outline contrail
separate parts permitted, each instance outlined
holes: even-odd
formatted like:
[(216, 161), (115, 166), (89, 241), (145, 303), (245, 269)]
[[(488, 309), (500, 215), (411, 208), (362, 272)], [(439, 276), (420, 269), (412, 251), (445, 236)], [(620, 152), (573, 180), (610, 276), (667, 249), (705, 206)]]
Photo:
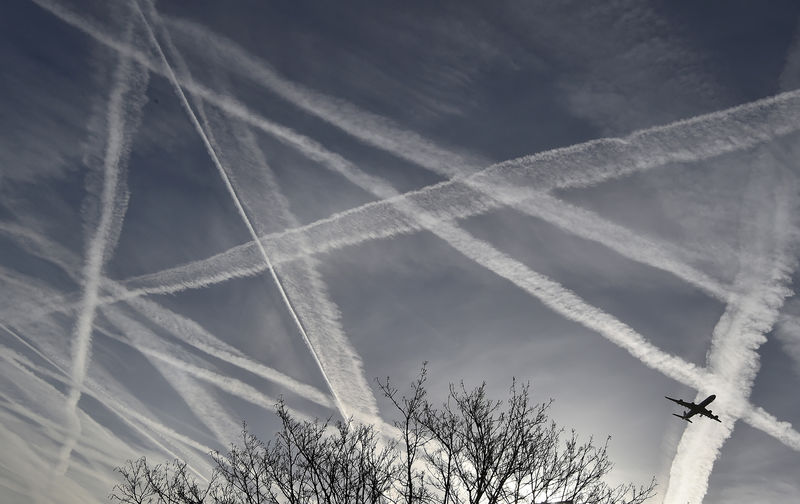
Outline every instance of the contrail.
[[(107, 329), (98, 326), (99, 331), (109, 338), (119, 341), (136, 349), (150, 359), (156, 367), (163, 368), (173, 375), (175, 371), (181, 371), (217, 387), (222, 390), (269, 411), (279, 401), (261, 392), (254, 387), (234, 378), (226, 376), (192, 362), (183, 355), (184, 358), (179, 358), (169, 351), (169, 347), (144, 326), (117, 310), (107, 310), (106, 316), (125, 336), (121, 336)], [(224, 413), (226, 409), (221, 406), (211, 409), (196, 403), (194, 406), (203, 417), (210, 419), (209, 429), (218, 433), (223, 445), (228, 445), (232, 439), (238, 437), (241, 428), (233, 417)], [(217, 402), (201, 389), (196, 389), (200, 400)], [(290, 408), (293, 414), (304, 419), (311, 419), (307, 416)], [(193, 399), (181, 393), (182, 397), (188, 402)], [(180, 385), (185, 388), (185, 384)]]
[[(378, 408), (369, 384), (364, 375), (361, 359), (348, 340), (341, 323), (338, 308), (329, 295), (323, 279), (318, 270), (320, 263), (316, 258), (311, 256), (283, 265), (280, 270), (286, 289), (303, 321), (314, 347), (320, 348), (319, 357), (342, 401), (350, 410), (357, 410), (362, 416), (379, 418)], [(244, 204), (251, 210), (254, 225), (261, 234), (271, 226), (265, 220), (266, 216), (274, 216), (291, 228), (300, 224), (290, 210), (289, 203), (281, 192), (273, 173), (252, 131), (235, 120), (229, 129), (220, 127), (218, 141), (224, 141), (228, 148), (219, 150), (222, 156), (227, 151), (235, 152), (240, 149), (241, 157), (250, 160), (256, 169), (239, 180), (233, 167), (231, 180)], [(215, 122), (222, 125), (223, 118), (212, 111)], [(212, 122), (205, 118), (207, 131), (213, 131)], [(308, 242), (300, 244), (303, 249), (308, 249)]]
[(207, 62), (211, 58), (224, 67), (225, 71), (233, 72), (262, 86), (304, 111), (317, 117), (367, 144), (434, 171), (450, 171), (450, 177), (466, 171), (474, 171), (488, 164), (487, 160), (475, 155), (459, 152), (451, 148), (444, 148), (412, 131), (401, 128), (387, 118), (365, 111), (342, 99), (333, 98), (286, 79), (263, 61), (253, 56), (232, 41), (196, 23), (175, 18), (163, 17), (165, 23), (181, 36), (191, 41), (191, 47), (201, 47)]
[[(127, 299), (130, 306), (144, 316), (183, 342), (221, 360), (228, 362), (255, 375), (278, 384), (288, 391), (325, 407), (333, 407), (332, 403), (328, 396), (315, 387), (301, 382), (272, 368), (243, 356), (240, 351), (216, 337), (196, 322), (170, 310), (153, 301), (128, 295), (124, 287), (110, 279), (104, 279), (101, 286), (114, 297)], [(58, 244), (28, 229), (13, 225), (0, 221), (0, 230), (13, 239), (28, 252), (34, 255), (57, 265), (73, 279), (79, 279), (79, 259)], [(50, 289), (41, 287), (36, 298), (25, 304), (26, 308), (22, 310), (17, 307), (13, 317), (9, 311), (9, 317), (15, 320), (34, 320), (53, 312), (69, 313), (74, 308), (64, 301), (66, 297), (50, 293)], [(34, 284), (29, 278), (16, 279), (12, 272), (5, 272), (0, 266), (0, 272), (6, 280), (14, 281), (17, 287), (30, 291)], [(74, 309), (80, 308), (76, 303)]]
[[(266, 246), (275, 251), (276, 261), (283, 261), (280, 248), (284, 243), (297, 255), (302, 255), (298, 246), (289, 241), (289, 237), (305, 235), (318, 253), (376, 238), (386, 238), (423, 229), (420, 224), (396, 208), (398, 203), (405, 201), (445, 220), (466, 217), (486, 212), (499, 206), (499, 201), (462, 184), (497, 187), (499, 179), (506, 189), (491, 191), (510, 206), (523, 205), (536, 208), (536, 199), (526, 201), (530, 193), (510, 189), (515, 185), (536, 187), (540, 191), (590, 185), (675, 162), (692, 162), (746, 149), (800, 128), (800, 91), (796, 91), (667, 125), (636, 132), (624, 138), (598, 140), (499, 163), (470, 176), (451, 180), (399, 195), (386, 197), (393, 193), (382, 184), (376, 186), (383, 201), (373, 202), (297, 229), (265, 237)], [(127, 285), (138, 294), (175, 292), (188, 288), (201, 287), (234, 277), (256, 274), (263, 270), (252, 260), (248, 246), (241, 246), (214, 258), (164, 271), (159, 283), (159, 274), (141, 277)], [(361, 187), (371, 185), (373, 181), (353, 173), (339, 156), (321, 158), (321, 146), (313, 145), (307, 155), (313, 159), (327, 162), (329, 167), (340, 173), (350, 173), (347, 178)], [(683, 267), (681, 277), (692, 278), (697, 286), (717, 297), (727, 297), (722, 286)], [(232, 274), (214, 261), (225, 259), (227, 254), (242, 262)], [(293, 145), (306, 145), (304, 140)], [(664, 264), (664, 268), (680, 269)], [(271, 240), (279, 245), (270, 247)]]
[[(277, 403), (277, 399), (265, 395), (253, 387), (242, 382), (214, 372), (187, 361), (188, 353), (176, 345), (172, 345), (158, 338), (142, 325), (129, 318), (117, 307), (105, 307), (103, 310), (107, 318), (121, 328), (128, 338), (123, 338), (106, 329), (95, 321), (95, 329), (108, 337), (133, 346), (151, 360), (173, 384), (187, 403), (196, 410), (201, 422), (210, 418), (209, 428), (218, 435), (220, 443), (224, 446), (237, 436), (239, 427), (236, 421), (229, 417), (225, 420), (219, 412), (225, 409), (221, 407), (214, 408), (210, 406), (212, 399), (203, 389), (199, 389), (186, 380), (177, 370), (187, 373), (264, 409), (269, 409)], [(1, 327), (60, 371), (64, 369), (10, 328), (0, 323)], [(173, 319), (181, 317), (176, 315), (162, 319), (156, 317), (153, 321), (168, 329), (175, 329)], [(328, 407), (332, 406), (331, 402), (317, 390), (315, 394), (308, 394), (308, 398)], [(290, 407), (291, 412), (298, 418), (311, 419), (306, 415)], [(29, 282), (20, 281), (20, 285), (29, 290), (32, 289)], [(134, 300), (138, 304), (155, 303), (145, 300)], [(36, 294), (41, 297), (49, 295), (41, 289)], [(217, 352), (212, 351), (212, 355), (219, 356)], [(31, 304), (39, 304), (35, 299)], [(315, 391), (312, 387), (304, 386)], [(184, 360), (175, 356), (182, 356)]]
[[(264, 62), (252, 56), (238, 45), (198, 24), (177, 19), (169, 19), (168, 23), (188, 38), (198, 47), (203, 47), (205, 56), (211, 55), (227, 70), (231, 70), (260, 84), (303, 110), (312, 114), (366, 143), (391, 153), (447, 178), (465, 176), (478, 170), (486, 161), (468, 159), (451, 150), (442, 148), (415, 133), (400, 128), (387, 119), (358, 108), (346, 101), (332, 98), (285, 79)], [(516, 189), (523, 194), (509, 198), (509, 187), (485, 184), (474, 187), (489, 197), (496, 196), (499, 204), (506, 204), (522, 212), (545, 220), (583, 238), (596, 241), (625, 256), (672, 273), (720, 299), (727, 300), (727, 290), (705, 274), (678, 261), (665, 252), (666, 244), (646, 240), (617, 225), (605, 221), (594, 214), (569, 205), (541, 192), (528, 189)]]
[(342, 402), (333, 386), (321, 361), (316, 350), (311, 343), (305, 329), (296, 312), (265, 250), (261, 244), (255, 231), (230, 181), (228, 176), (206, 134), (187, 99), (179, 82), (167, 59), (155, 34), (137, 0), (135, 0), (134, 4), (147, 31), (154, 49), (158, 52), (165, 70), (177, 96), (194, 127), (200, 136), (207, 151), (219, 173), (238, 211), (252, 238), (256, 243), (261, 254), (290, 314), (312, 355), (333, 396), (338, 410), (344, 418), (348, 418), (348, 410)]
[[(151, 432), (157, 432), (186, 446), (204, 453), (211, 452), (210, 448), (174, 431), (144, 414), (148, 410), (130, 395), (122, 402), (119, 397), (125, 395), (120, 387), (114, 392), (107, 390), (107, 384), (117, 382), (113, 377), (107, 376), (102, 380), (98, 381), (89, 376), (83, 386), (82, 393), (93, 397), (115, 414), (129, 426), (173, 458), (179, 458), (178, 454), (153, 436)], [(60, 374), (38, 367), (26, 360), (25, 365), (41, 374), (69, 386), (69, 374), (65, 367), (56, 362), (51, 356), (46, 354), (40, 349), (34, 346), (13, 329), (3, 324), (2, 329), (29, 348), (56, 369)], [(47, 330), (55, 335), (61, 333), (60, 329), (48, 329), (39, 325), (36, 329), (37, 333), (42, 334)], [(193, 469), (201, 477), (203, 472)], [(146, 426), (148, 430), (143, 429), (141, 425)], [(53, 355), (61, 353), (53, 351)]]
[[(522, 175), (532, 181), (539, 190), (596, 184), (601, 181), (672, 162), (694, 161), (745, 148), (797, 129), (796, 115), (792, 110), (797, 108), (796, 96), (780, 96), (655, 128), (639, 131), (620, 139), (602, 139), (497, 164), (465, 179), (470, 185), (480, 188), (487, 183), (496, 183), (501, 179), (508, 187), (521, 184), (516, 178)], [(230, 114), (296, 147), (313, 159), (324, 162), (356, 184), (380, 182), (364, 174), (353, 174), (341, 159), (327, 155), (318, 144), (251, 113), (245, 107), (229, 97), (222, 96), (192, 82), (182, 84), (193, 93), (213, 103)], [(145, 56), (126, 45), (118, 42), (84, 20), (51, 5), (49, 10), (63, 19), (119, 50), (138, 57), (153, 66)], [(791, 109), (768, 113), (771, 119), (779, 119), (780, 124), (762, 131), (754, 126), (753, 113), (758, 120), (759, 109), (784, 108)], [(333, 117), (330, 106), (322, 104), (329, 111), (321, 114), (338, 126), (353, 134), (364, 133), (364, 127), (347, 128), (345, 119)], [(415, 161), (444, 173), (457, 173), (435, 160), (426, 161), (424, 156)], [(726, 295), (715, 284), (698, 280), (698, 286), (717, 297)], [(303, 91), (295, 87), (293, 91), (281, 94), (287, 99), (299, 97)], [(720, 122), (723, 128), (716, 124), (713, 133), (708, 136), (708, 122)], [(321, 94), (303, 106), (321, 103)], [(453, 180), (433, 187), (439, 188), (461, 181)], [(579, 173), (592, 165), (592, 174)], [(368, 125), (377, 127), (374, 120), (367, 118)], [(663, 268), (671, 266), (666, 263), (654, 266)], [(499, 203), (489, 203), (488, 208), (496, 207)], [(391, 193), (381, 190), (380, 197)], [(782, 102), (784, 98), (790, 99), (788, 105)], [(688, 269), (684, 268), (684, 273), (696, 273)], [(395, 142), (393, 149), (400, 156)], [(395, 131), (389, 126), (383, 131)], [(514, 204), (507, 198), (503, 203)], [(419, 147), (422, 153), (428, 148)], [(626, 249), (618, 246), (617, 251)]]
[[(103, 166), (103, 183), (100, 199), (100, 215), (97, 229), (88, 244), (84, 269), (82, 307), (78, 315), (73, 334), (71, 378), (72, 383), (66, 401), (66, 412), (71, 434), (65, 438), (54, 469), (56, 476), (63, 476), (68, 468), (70, 455), (80, 433), (80, 422), (76, 412), (81, 393), (81, 386), (86, 377), (91, 349), (91, 336), (104, 260), (113, 246), (109, 239), (117, 233), (113, 228), (114, 224), (121, 225), (121, 216), (124, 212), (124, 204), (115, 206), (115, 197), (120, 194), (121, 174), (127, 163), (132, 136), (138, 125), (142, 108), (146, 100), (145, 93), (148, 81), (148, 73), (126, 57), (122, 55), (116, 69), (107, 112), (108, 128)], [(128, 24), (126, 37), (130, 42), (134, 33), (134, 25)]]
[[(773, 98), (712, 114), (637, 133), (624, 139), (596, 141), (575, 147), (548, 152), (522, 159), (515, 163), (500, 164), (496, 169), (507, 169), (517, 176), (529, 166), (540, 167), (532, 171), (534, 180), (545, 181), (554, 187), (562, 187), (588, 185), (643, 169), (660, 166), (669, 162), (694, 161), (746, 148), (769, 139), (778, 134), (785, 134), (797, 129), (791, 113), (782, 110), (783, 124), (774, 125), (764, 128), (745, 126), (739, 122), (759, 123), (760, 115), (765, 109), (796, 106), (792, 101), (798, 97), (790, 93)], [(544, 164), (552, 160), (557, 153), (559, 162), (566, 160), (579, 165), (576, 158), (589, 156), (588, 161), (605, 161), (597, 163), (607, 171), (588, 177), (571, 175), (569, 163), (564, 163), (564, 172), (554, 179), (545, 173)], [(648, 150), (654, 145), (659, 145), (658, 136), (670, 131), (669, 127), (682, 127), (689, 126), (691, 131), (681, 132), (669, 143), (662, 143), (657, 156), (648, 156)], [(619, 154), (619, 151), (628, 153), (633, 159), (613, 166), (608, 153)], [(711, 123), (724, 119), (723, 132), (711, 128)], [(228, 112), (237, 110), (230, 100), (220, 105)], [(612, 156), (614, 162), (619, 162), (619, 156)], [(437, 184), (438, 188), (452, 183)], [(710, 143), (712, 148), (705, 148), (705, 143)], [(596, 155), (605, 152), (605, 158)]]
[[(686, 363), (659, 351), (631, 329), (607, 314), (587, 304), (582, 300), (556, 283), (528, 269), (520, 263), (504, 255), (485, 242), (476, 239), (456, 226), (430, 218), (423, 212), (404, 201), (400, 209), (412, 218), (420, 219), (428, 229), (465, 255), (494, 272), (510, 280), (539, 299), (552, 309), (565, 316), (595, 330), (622, 347), (651, 367), (656, 367), (675, 379), (686, 381), (700, 372), (695, 369), (687, 368)], [(325, 160), (325, 165), (360, 187), (383, 199), (397, 196), (397, 192), (385, 182), (362, 172), (338, 156), (328, 152), (318, 145), (312, 145), (310, 149), (302, 150), (314, 159)], [(173, 85), (182, 98), (185, 107), (190, 113), (196, 128), (202, 132), (202, 128), (190, 108), (174, 74), (169, 70)], [(248, 227), (265, 259), (266, 253), (248, 220)], [(224, 173), (204, 133), (204, 141), (219, 169)], [(587, 178), (585, 174), (573, 174), (572, 183), (579, 177), (578, 184), (583, 184)], [(303, 146), (311, 145), (311, 141), (302, 141)], [(245, 219), (244, 211), (239, 203), (240, 210)], [(225, 176), (226, 184), (233, 190)], [(167, 59), (161, 51), (162, 60)], [(696, 383), (695, 388), (702, 387)]]
[[(470, 175), (479, 183), (482, 178), (494, 182), (501, 180), (508, 185), (529, 185), (543, 191), (557, 188), (584, 187), (669, 163), (697, 161), (748, 148), (800, 129), (800, 122), (797, 118), (800, 110), (800, 89), (720, 111), (686, 119), (665, 125), (637, 131), (623, 138), (606, 138), (544, 152), (496, 164)], [(254, 114), (238, 101), (228, 96), (222, 96), (195, 82), (185, 82), (172, 85), (182, 85), (194, 95), (212, 103), (229, 114), (302, 150), (314, 160), (327, 157), (316, 142)], [(43, 8), (106, 45), (129, 56), (155, 72), (176, 80), (174, 72), (161, 67), (142, 52), (104, 32), (102, 28), (49, 0), (32, 0)], [(436, 190), (461, 181), (458, 179), (431, 186), (426, 190)], [(362, 173), (366, 181), (375, 181), (374, 177)]]
[[(744, 222), (741, 241), (748, 250), (744, 251), (740, 272), (736, 280), (736, 290), (742, 292), (737, 302), (730, 304), (714, 329), (707, 368), (727, 386), (719, 392), (720, 402), (717, 407), (722, 413), (722, 425), (701, 424), (689, 427), (685, 430), (672, 465), (665, 501), (679, 503), (688, 501), (700, 502), (706, 494), (710, 474), (722, 446), (732, 433), (735, 421), (745, 413), (739, 406), (739, 398), (748, 399), (759, 365), (758, 347), (766, 341), (765, 335), (777, 320), (784, 298), (792, 294), (788, 287), (796, 260), (790, 252), (796, 228), (793, 219), (797, 186), (792, 174), (776, 181), (765, 180), (769, 174), (780, 171), (781, 167), (770, 169), (775, 160), (763, 154), (755, 164), (767, 173), (753, 173), (754, 194), (749, 198), (775, 208), (771, 215), (762, 208), (753, 222)], [(777, 185), (774, 190), (763, 186), (766, 181)]]
[[(636, 148), (630, 151), (637, 160), (607, 167), (606, 174), (596, 173), (592, 177), (578, 176), (570, 172), (570, 166), (564, 166), (563, 174), (550, 168), (550, 174), (543, 173), (544, 164), (553, 160), (545, 156), (525, 158), (522, 163), (505, 165), (512, 175), (509, 180), (514, 181), (514, 176), (540, 186), (547, 182), (555, 187), (580, 186), (590, 185), (617, 176), (622, 176), (643, 168), (657, 166), (671, 162), (694, 161), (750, 147), (779, 135), (786, 134), (797, 130), (796, 115), (791, 109), (797, 105), (791, 101), (797, 98), (796, 93), (789, 93), (773, 98), (702, 117), (723, 123), (725, 134), (709, 138), (699, 118), (682, 121), (674, 125), (690, 126), (693, 131), (679, 132), (670, 144), (662, 143), (653, 157), (648, 156), (652, 147), (659, 146), (658, 134), (633, 137), (627, 141), (611, 140), (591, 142), (583, 147), (595, 154), (594, 150), (625, 151), (633, 143)], [(777, 107), (781, 113), (777, 116), (780, 124), (772, 124), (766, 129), (759, 125), (759, 113), (770, 107)], [(228, 112), (233, 111), (243, 115), (235, 100), (220, 101), (220, 105)], [(101, 33), (95, 35), (105, 43), (121, 47), (113, 39)], [(569, 148), (558, 153), (568, 158), (581, 150)], [(88, 28), (85, 22), (82, 26), (74, 17), (66, 20), (84, 29)], [(712, 145), (698, 153), (703, 143)], [(661, 133), (668, 127), (663, 127), (652, 133)], [(488, 176), (485, 172), (478, 176)]]
[[(161, 342), (160, 338), (143, 325), (124, 314), (118, 309), (107, 309), (102, 312), (106, 319), (131, 341), (134, 347), (140, 350), (180, 396), (195, 415), (197, 419), (211, 431), (221, 446), (227, 446), (237, 438), (241, 430), (239, 423), (217, 399), (214, 394), (202, 387), (191, 377), (184, 373), (182, 369), (176, 366), (176, 362), (183, 362), (178, 359), (161, 358), (165, 353), (166, 345)], [(102, 331), (112, 337), (112, 331)], [(273, 401), (270, 406), (277, 402)]]
[[(101, 382), (90, 377), (84, 383), (82, 393), (91, 396), (106, 407), (125, 423), (151, 442), (165, 453), (175, 458), (183, 458), (193, 463), (192, 468), (200, 478), (205, 478), (203, 470), (198, 470), (194, 467), (204, 467), (206, 462), (188, 453), (179, 454), (164, 444), (153, 436), (154, 432), (180, 443), (185, 446), (206, 454), (212, 451), (209, 447), (178, 433), (159, 422), (152, 419), (146, 414), (147, 408), (130, 395), (123, 402), (118, 398), (124, 394), (121, 388), (113, 392), (107, 389), (105, 383), (115, 383), (114, 379), (109, 376)], [(63, 367), (57, 365), (49, 356), (45, 356), (46, 360), (58, 368), (61, 373), (56, 373), (32, 363), (23, 357), (21, 361), (28, 368), (34, 370), (40, 374), (65, 385), (69, 385), (68, 374)], [(13, 332), (14, 337), (21, 338), (17, 333)]]
[[(793, 294), (789, 287), (797, 262), (796, 248), (800, 235), (796, 216), (798, 191), (800, 184), (794, 172), (797, 150), (793, 145), (786, 150), (756, 152), (751, 175), (749, 199), (758, 203), (752, 222), (742, 219), (740, 225), (740, 270), (735, 281), (735, 290), (742, 299), (729, 304), (713, 332), (711, 349), (707, 358), (707, 369), (730, 384), (726, 394), (748, 400), (760, 365), (758, 349), (766, 340), (766, 335), (780, 318), (780, 311), (786, 298)], [(731, 408), (730, 418), (721, 428), (711, 429), (705, 424), (696, 429), (685, 429), (672, 464), (665, 502), (683, 503), (688, 500), (700, 502), (706, 494), (711, 473), (722, 446), (731, 435), (736, 420), (742, 418), (756, 428), (768, 427), (767, 432), (788, 445), (800, 449), (800, 435), (789, 433), (791, 426), (777, 421), (758, 408), (746, 410)], [(800, 39), (795, 29), (795, 40), (789, 49), (779, 81), (783, 90), (795, 86), (788, 86), (787, 74), (800, 64)], [(720, 407), (724, 410), (726, 403), (724, 396)], [(774, 188), (765, 187), (769, 182)]]
[[(94, 479), (100, 479), (106, 489), (116, 482), (106, 475), (111, 472), (111, 468), (119, 464), (119, 460), (107, 456), (105, 452), (112, 451), (123, 457), (134, 457), (141, 454), (141, 449), (135, 449), (101, 426), (85, 413), (79, 410), (85, 432), (82, 441), (73, 449), (84, 457), (85, 462), (75, 461), (70, 465), (70, 470), (86, 474)], [(34, 404), (40, 404), (44, 401), (50, 403), (57, 403), (64, 399), (63, 393), (33, 372), (49, 377), (49, 371), (42, 372), (40, 368), (9, 348), (1, 346), (0, 356), (10, 364), (3, 367), (3, 374), (13, 379), (13, 383), (25, 385), (30, 399), (35, 400)], [(41, 424), (50, 435), (45, 434), (47, 443), (51, 440), (60, 442), (61, 437), (60, 432), (66, 429), (62, 424), (43, 417), (33, 411), (15, 404), (3, 405), (17, 415), (21, 415)], [(27, 435), (25, 448), (38, 447), (48, 453), (45, 440), (39, 440)], [(41, 493), (43, 488), (40, 481), (32, 487), (34, 498), (49, 500), (48, 496)], [(11, 430), (19, 417), (7, 417), (2, 423)], [(16, 459), (24, 453), (13, 449), (13, 467), (18, 468), (20, 461)], [(8, 375), (13, 370), (23, 373), (24, 377)], [(59, 503), (63, 497), (61, 484), (59, 484)], [(97, 468), (93, 462), (98, 462), (106, 471)], [(42, 474), (44, 470), (37, 470), (34, 474)], [(30, 424), (26, 422), (23, 426), (30, 429)], [(30, 389), (31, 385), (37, 384), (38, 388)], [(66, 385), (68, 380), (62, 379)], [(41, 391), (42, 386), (47, 390)], [(105, 451), (98, 448), (103, 447)]]
[(784, 312), (781, 316), (777, 325), (775, 335), (781, 342), (785, 351), (795, 362), (795, 369), (800, 377), (800, 300), (794, 299), (785, 304)]

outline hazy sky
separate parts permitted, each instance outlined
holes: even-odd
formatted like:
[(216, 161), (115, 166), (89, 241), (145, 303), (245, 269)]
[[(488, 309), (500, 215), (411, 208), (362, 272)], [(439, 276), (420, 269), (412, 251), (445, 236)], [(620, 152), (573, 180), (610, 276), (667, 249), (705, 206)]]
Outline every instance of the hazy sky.
[[(787, 502), (800, 492), (800, 399), (800, 299), (796, 299), (800, 173), (800, 47), (798, 2), (653, 2), (342, 2), (6, 0), (0, 11), (0, 501), (17, 503), (103, 503), (115, 481), (112, 467), (143, 454), (156, 463), (176, 456), (207, 472), (209, 451), (233, 442), (243, 421), (265, 439), (276, 425), (272, 408), (280, 396), (303, 418), (341, 414), (372, 422), (393, 418), (374, 381), (388, 375), (399, 386), (409, 383), (427, 360), (432, 397), (442, 398), (449, 382), (486, 383), (494, 396), (503, 397), (513, 377), (531, 382), (536, 401), (555, 400), (550, 413), (559, 424), (600, 440), (611, 435), (612, 481), (659, 482), (657, 503)], [(703, 398), (712, 393), (722, 424), (700, 418), (690, 425), (670, 415), (682, 410), (662, 397)]]

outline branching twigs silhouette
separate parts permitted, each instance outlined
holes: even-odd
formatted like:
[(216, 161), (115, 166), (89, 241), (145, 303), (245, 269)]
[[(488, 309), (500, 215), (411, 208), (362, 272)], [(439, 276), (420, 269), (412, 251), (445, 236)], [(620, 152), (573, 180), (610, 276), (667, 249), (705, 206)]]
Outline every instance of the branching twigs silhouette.
[(562, 440), (563, 432), (546, 416), (550, 403), (532, 404), (528, 385), (512, 384), (507, 402), (489, 399), (485, 384), (470, 390), (463, 385), (451, 386), (443, 406), (435, 406), (427, 399), (424, 368), (408, 395), (403, 395), (386, 380), (380, 387), (399, 413), (395, 426), (401, 431), (398, 440), (386, 442), (374, 426), (345, 421), (301, 421), (293, 418), (282, 401), (276, 408), (282, 426), (273, 440), (263, 443), (244, 428), (240, 445), (233, 445), (225, 455), (214, 453), (215, 470), (208, 483), (199, 484), (190, 478), (183, 462), (150, 466), (142, 459), (118, 468), (123, 480), (113, 489), (112, 498), (124, 504), (139, 504), (144, 496), (154, 496), (156, 504), (516, 504), (540, 502), (559, 502), (615, 504), (640, 504), (653, 495), (655, 483), (640, 487), (630, 484), (613, 487), (603, 481), (612, 468), (606, 445), (596, 446), (591, 438), (582, 444), (575, 433)]

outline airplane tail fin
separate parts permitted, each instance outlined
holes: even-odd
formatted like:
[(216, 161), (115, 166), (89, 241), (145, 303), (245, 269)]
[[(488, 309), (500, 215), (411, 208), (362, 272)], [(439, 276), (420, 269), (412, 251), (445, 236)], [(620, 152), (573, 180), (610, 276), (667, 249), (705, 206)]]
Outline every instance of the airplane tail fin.
[(692, 423), (692, 421), (684, 416), (676, 414), (673, 414), (673, 416), (675, 416), (684, 420), (690, 423)]

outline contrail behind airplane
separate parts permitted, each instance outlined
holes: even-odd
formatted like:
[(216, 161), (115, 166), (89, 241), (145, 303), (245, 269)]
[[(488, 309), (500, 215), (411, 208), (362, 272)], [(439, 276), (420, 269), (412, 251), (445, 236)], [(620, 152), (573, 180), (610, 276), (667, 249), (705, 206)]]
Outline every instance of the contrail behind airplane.
[(745, 249), (733, 290), (740, 292), (730, 303), (714, 329), (706, 368), (725, 384), (725, 388), (719, 391), (721, 402), (718, 407), (726, 419), (722, 425), (700, 425), (684, 431), (672, 464), (665, 502), (701, 501), (707, 492), (709, 477), (722, 446), (732, 433), (735, 420), (744, 414), (740, 399), (748, 400), (759, 364), (758, 348), (766, 341), (766, 334), (778, 318), (783, 301), (792, 292), (788, 287), (796, 261), (792, 252), (796, 223), (792, 222), (797, 209), (795, 201), (798, 186), (794, 176), (767, 154), (758, 152), (751, 179), (748, 199), (759, 202), (755, 216), (745, 214), (740, 225), (740, 241)]

